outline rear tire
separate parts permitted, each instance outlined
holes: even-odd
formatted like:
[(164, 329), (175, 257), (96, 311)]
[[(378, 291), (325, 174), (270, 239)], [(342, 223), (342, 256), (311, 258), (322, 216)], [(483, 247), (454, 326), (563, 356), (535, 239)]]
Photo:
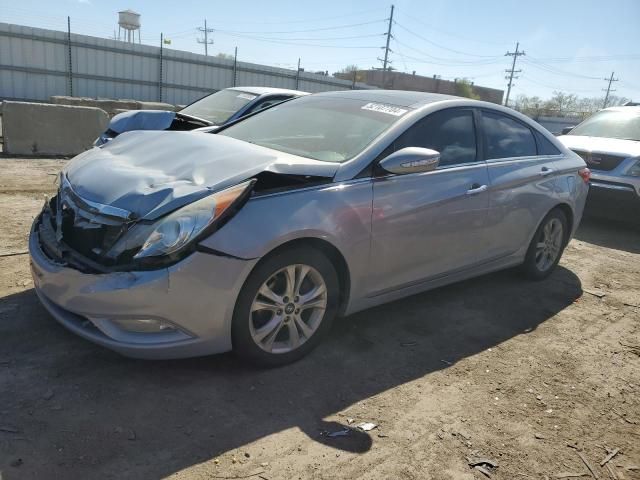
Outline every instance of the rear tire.
[(521, 269), (526, 276), (533, 280), (541, 280), (547, 278), (555, 269), (561, 257), (567, 242), (569, 234), (567, 217), (561, 210), (556, 208), (548, 213), (539, 226), (534, 235), (526, 254), (524, 263), (522, 264)]
[(318, 345), (329, 330), (338, 310), (339, 282), (335, 267), (326, 256), (314, 248), (295, 247), (266, 256), (250, 274), (237, 299), (232, 322), (232, 334), (233, 350), (238, 356), (259, 366), (271, 367), (291, 363), (303, 357)]

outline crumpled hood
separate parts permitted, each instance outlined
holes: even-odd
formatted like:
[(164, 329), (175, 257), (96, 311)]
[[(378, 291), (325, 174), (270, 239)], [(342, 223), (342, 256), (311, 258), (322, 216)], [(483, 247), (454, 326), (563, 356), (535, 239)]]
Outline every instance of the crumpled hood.
[(123, 112), (116, 115), (110, 121), (108, 128), (113, 131), (119, 134), (129, 131), (138, 130), (165, 130), (170, 127), (176, 115), (176, 112), (157, 110), (134, 110)]
[(75, 193), (87, 200), (120, 208), (133, 213), (136, 217), (152, 220), (216, 191), (241, 182), (263, 171), (286, 174), (333, 177), (340, 164), (309, 159), (262, 147), (228, 137), (207, 133), (172, 131), (135, 131), (120, 135), (103, 147), (89, 150), (75, 157), (66, 167), (64, 171)]
[(640, 156), (640, 141), (628, 140), (611, 138), (571, 135), (565, 135), (557, 137), (567, 148), (590, 152), (608, 154), (623, 155), (631, 157)]

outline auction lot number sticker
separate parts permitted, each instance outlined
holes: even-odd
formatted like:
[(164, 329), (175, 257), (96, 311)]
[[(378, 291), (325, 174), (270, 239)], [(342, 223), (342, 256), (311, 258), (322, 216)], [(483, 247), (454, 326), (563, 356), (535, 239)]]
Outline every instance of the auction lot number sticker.
[(366, 110), (374, 111), (376, 112), (383, 113), (395, 116), (401, 116), (407, 112), (407, 110), (395, 106), (382, 104), (378, 103), (368, 103), (361, 107), (361, 109)]

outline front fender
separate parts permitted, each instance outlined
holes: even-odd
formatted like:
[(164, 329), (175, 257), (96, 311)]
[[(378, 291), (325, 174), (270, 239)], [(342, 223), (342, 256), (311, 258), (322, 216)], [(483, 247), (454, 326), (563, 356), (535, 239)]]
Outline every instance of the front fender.
[(344, 257), (351, 275), (351, 295), (358, 295), (363, 291), (368, 270), (370, 251), (371, 225), (372, 184), (370, 179), (356, 180), (251, 198), (240, 211), (222, 228), (199, 244), (203, 246), (225, 254), (244, 259), (261, 258), (280, 246), (293, 240), (308, 238), (321, 239), (333, 245)]

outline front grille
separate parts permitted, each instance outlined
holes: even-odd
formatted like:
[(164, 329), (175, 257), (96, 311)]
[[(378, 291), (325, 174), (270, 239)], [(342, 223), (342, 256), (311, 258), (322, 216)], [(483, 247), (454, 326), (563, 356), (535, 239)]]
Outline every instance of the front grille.
[(61, 177), (62, 185), (57, 196), (53, 198), (43, 212), (42, 224), (46, 224), (46, 228), (40, 228), (41, 242), (48, 252), (58, 258), (73, 256), (86, 259), (88, 262), (106, 265), (112, 264), (115, 260), (107, 258), (106, 254), (131, 224), (130, 217), (126, 216), (127, 212), (116, 208), (89, 202), (81, 198), (75, 193), (66, 179)]
[(578, 150), (572, 150), (584, 159), (590, 169), (604, 171), (610, 171), (616, 168), (620, 163), (626, 159), (626, 157), (622, 156), (607, 154), (590, 152)]

